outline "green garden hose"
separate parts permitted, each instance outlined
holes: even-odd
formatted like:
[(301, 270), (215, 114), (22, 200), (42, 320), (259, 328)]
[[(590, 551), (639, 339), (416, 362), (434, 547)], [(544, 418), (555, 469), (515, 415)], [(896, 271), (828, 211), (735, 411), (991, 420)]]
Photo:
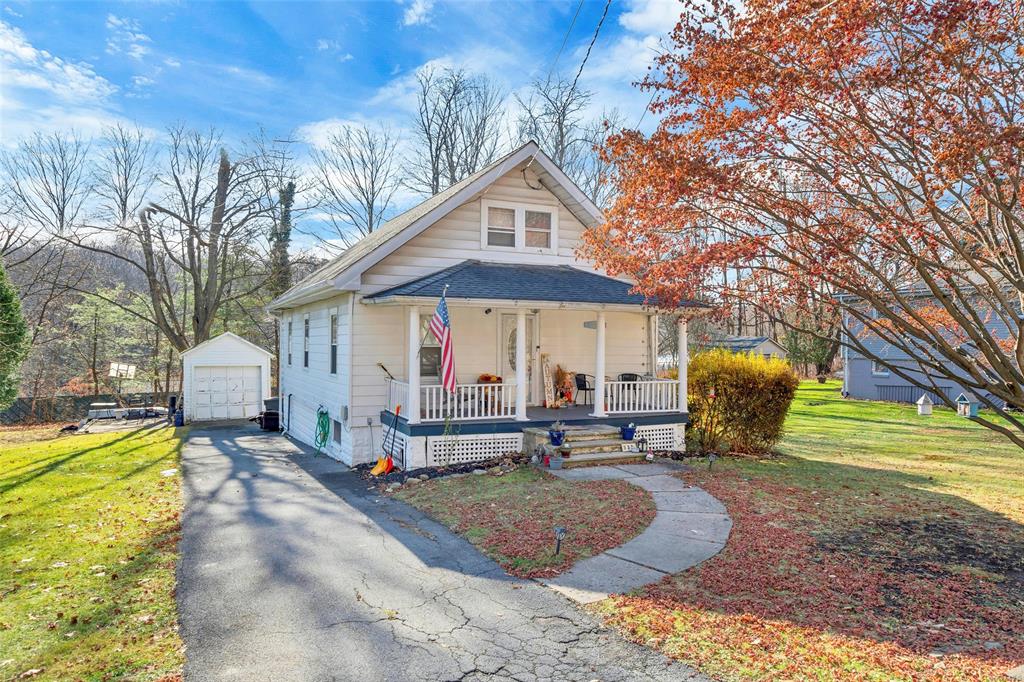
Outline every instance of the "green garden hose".
[(315, 444), (318, 455), (323, 450), (327, 443), (329, 437), (330, 423), (329, 415), (326, 409), (319, 407), (317, 414), (317, 420), (315, 432)]

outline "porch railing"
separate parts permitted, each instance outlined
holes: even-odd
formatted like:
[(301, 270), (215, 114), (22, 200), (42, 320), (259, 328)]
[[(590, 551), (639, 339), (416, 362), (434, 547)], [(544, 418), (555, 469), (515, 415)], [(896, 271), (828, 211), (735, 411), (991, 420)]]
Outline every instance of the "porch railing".
[(386, 409), (394, 414), (396, 406), (402, 406), (403, 414), (408, 405), (409, 388), (408, 383), (393, 379), (386, 379)]
[(609, 414), (643, 412), (672, 412), (678, 410), (678, 380), (645, 380), (641, 381), (605, 381), (605, 411)]
[(453, 420), (474, 420), (515, 417), (515, 386), (508, 384), (458, 384), (454, 394), (449, 393), (440, 385), (421, 386), (421, 410), (423, 422), (444, 421), (449, 414)]
[[(515, 417), (515, 386), (510, 384), (459, 384), (454, 394), (447, 393), (441, 385), (424, 385), (420, 387), (420, 406), (421, 422), (442, 422), (450, 415), (452, 420), (465, 421)], [(393, 413), (397, 405), (402, 405), (402, 414), (408, 416), (407, 408), (408, 404), (409, 387), (407, 382), (387, 379), (386, 408)]]

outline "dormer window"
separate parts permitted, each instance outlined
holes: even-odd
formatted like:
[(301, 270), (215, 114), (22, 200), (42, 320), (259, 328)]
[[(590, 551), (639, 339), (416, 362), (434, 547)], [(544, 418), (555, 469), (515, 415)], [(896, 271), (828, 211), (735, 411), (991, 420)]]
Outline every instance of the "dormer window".
[(515, 204), (484, 200), (482, 204), (482, 244), (484, 249), (507, 250), (544, 253), (555, 253), (557, 242), (557, 209), (553, 207), (521, 204)]

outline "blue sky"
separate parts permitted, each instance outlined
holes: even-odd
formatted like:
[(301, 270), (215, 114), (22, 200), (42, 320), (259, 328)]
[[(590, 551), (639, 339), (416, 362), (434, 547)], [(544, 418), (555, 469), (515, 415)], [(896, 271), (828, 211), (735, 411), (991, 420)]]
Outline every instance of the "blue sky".
[[(461, 66), (490, 75), (510, 94), (550, 70), (578, 6), (578, 0), (519, 2), (445, 2), (441, 0), (383, 0), (376, 2), (211, 2), (53, 3), (0, 0), (0, 145), (9, 146), (33, 131), (72, 130), (88, 137), (114, 121), (128, 121), (156, 132), (179, 121), (197, 127), (216, 126), (235, 139), (262, 126), (275, 136), (292, 136), (311, 141), (340, 121), (383, 121), (402, 131), (412, 114), (414, 74), (426, 65)], [(649, 97), (630, 84), (643, 76), (659, 42), (674, 24), (679, 12), (677, 0), (613, 0), (609, 14), (580, 83), (596, 93), (592, 109), (618, 107), (632, 124), (638, 120)], [(575, 74), (603, 8), (603, 1), (585, 0), (556, 69)]]

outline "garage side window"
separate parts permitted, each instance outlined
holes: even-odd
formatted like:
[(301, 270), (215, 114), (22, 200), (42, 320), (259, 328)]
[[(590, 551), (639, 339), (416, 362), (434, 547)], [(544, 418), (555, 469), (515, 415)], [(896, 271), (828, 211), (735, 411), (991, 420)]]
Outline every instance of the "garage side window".
[(330, 374), (337, 374), (337, 358), (338, 336), (338, 317), (337, 313), (332, 313), (330, 317)]
[(309, 315), (305, 313), (303, 320), (303, 367), (308, 368), (309, 366), (309, 352), (310, 330), (310, 324)]
[(292, 364), (292, 350), (293, 328), (293, 322), (290, 318), (287, 325), (287, 334), (286, 338), (287, 350), (287, 363), (290, 367)]

